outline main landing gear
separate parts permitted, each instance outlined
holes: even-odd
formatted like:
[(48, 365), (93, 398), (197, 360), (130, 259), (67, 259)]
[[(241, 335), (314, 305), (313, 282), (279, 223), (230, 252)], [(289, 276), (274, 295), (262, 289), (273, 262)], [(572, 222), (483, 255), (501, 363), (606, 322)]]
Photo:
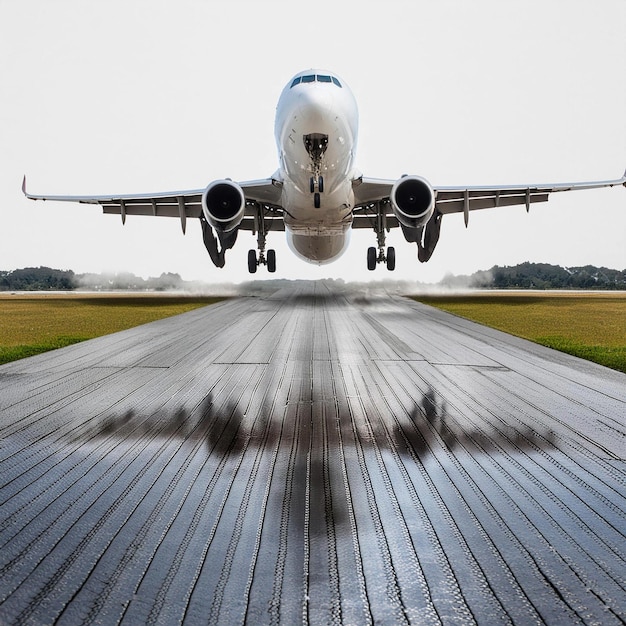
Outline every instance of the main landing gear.
[(374, 228), (377, 238), (378, 248), (374, 247), (369, 247), (367, 253), (367, 267), (369, 271), (375, 270), (378, 263), (385, 263), (389, 271), (395, 271), (396, 259), (395, 247), (389, 246), (385, 251), (386, 241), (386, 213), (379, 202), (377, 209), (376, 222)]
[(266, 265), (269, 272), (273, 274), (276, 270), (276, 255), (275, 250), (271, 249), (267, 250), (267, 255), (262, 249), (259, 252), (258, 258), (256, 250), (252, 249), (248, 251), (248, 269), (250, 273), (256, 273), (258, 265)]
[(378, 263), (385, 263), (389, 271), (395, 271), (396, 259), (395, 249), (393, 246), (389, 246), (385, 255), (385, 250), (384, 245), (377, 250), (375, 247), (369, 247), (367, 253), (367, 268), (371, 271), (375, 270)]
[(259, 209), (255, 219), (257, 235), (258, 255), (256, 250), (252, 249), (248, 251), (248, 268), (250, 274), (255, 274), (259, 265), (266, 265), (268, 272), (272, 273), (276, 272), (276, 253), (274, 249), (265, 250), (267, 233), (262, 209)]

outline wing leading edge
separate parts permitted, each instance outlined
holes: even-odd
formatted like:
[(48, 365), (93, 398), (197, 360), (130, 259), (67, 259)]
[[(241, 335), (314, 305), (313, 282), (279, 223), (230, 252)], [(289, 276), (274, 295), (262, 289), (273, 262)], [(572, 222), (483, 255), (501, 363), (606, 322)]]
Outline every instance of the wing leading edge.
[[(140, 215), (160, 217), (174, 217), (180, 219), (183, 232), (186, 232), (186, 218), (200, 218), (202, 214), (202, 199), (205, 189), (185, 190), (142, 194), (102, 195), (72, 195), (68, 196), (56, 195), (40, 195), (29, 193), (26, 188), (26, 177), (23, 178), (22, 191), (27, 198), (34, 200), (72, 202), (100, 205), (103, 209), (103, 213), (120, 215), (124, 224), (127, 215)], [(273, 213), (280, 210), (281, 183), (274, 179), (262, 179), (238, 183), (242, 189), (249, 209), (239, 228), (246, 230), (255, 230), (254, 217), (260, 207), (269, 210)], [(276, 224), (273, 230), (280, 230)]]
[[(467, 224), (470, 211), (488, 208), (497, 208), (502, 206), (525, 205), (528, 211), (531, 204), (548, 201), (549, 194), (567, 191), (593, 189), (618, 186), (626, 186), (626, 171), (621, 178), (602, 181), (521, 185), (485, 186), (434, 186), (435, 198), (435, 212), (443, 215), (455, 213), (464, 213)], [(357, 218), (368, 214), (368, 210), (378, 203), (390, 203), (391, 190), (396, 181), (360, 177), (353, 182), (355, 197), (355, 213)], [(387, 215), (389, 226), (395, 226), (393, 213), (390, 206)], [(355, 227), (360, 227), (360, 219)], [(369, 222), (362, 227), (370, 226)]]
[(430, 259), (439, 240), (443, 215), (462, 212), (467, 227), (470, 211), (482, 209), (525, 204), (527, 212), (531, 204), (547, 201), (551, 193), (626, 185), (626, 171), (621, 178), (603, 181), (545, 184), (490, 186), (447, 186), (431, 187), (429, 183), (420, 177), (404, 177), (397, 181), (358, 177), (353, 182), (355, 201), (353, 228), (373, 228), (377, 235), (378, 251), (374, 248), (368, 249), (368, 269), (373, 270), (377, 263), (386, 262), (389, 270), (395, 268), (395, 250), (391, 247), (385, 252), (385, 235), (391, 228), (400, 227), (407, 242), (417, 244), (419, 262), (425, 262)]

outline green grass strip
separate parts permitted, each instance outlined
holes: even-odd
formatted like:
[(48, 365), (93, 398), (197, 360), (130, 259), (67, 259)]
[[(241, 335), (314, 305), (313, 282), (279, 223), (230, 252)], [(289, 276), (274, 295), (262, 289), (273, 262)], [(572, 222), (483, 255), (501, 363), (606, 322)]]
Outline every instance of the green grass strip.
[(223, 299), (206, 297), (143, 295), (139, 296), (101, 295), (86, 296), (73, 294), (60, 296), (36, 295), (20, 295), (0, 297), (0, 364), (6, 363), (133, 327), (215, 303)]
[(558, 293), (540, 294), (536, 292), (508, 294), (499, 292), (492, 294), (481, 293), (458, 296), (436, 296), (414, 297), (419, 301), (522, 338), (605, 366), (626, 373), (626, 294), (586, 293)]

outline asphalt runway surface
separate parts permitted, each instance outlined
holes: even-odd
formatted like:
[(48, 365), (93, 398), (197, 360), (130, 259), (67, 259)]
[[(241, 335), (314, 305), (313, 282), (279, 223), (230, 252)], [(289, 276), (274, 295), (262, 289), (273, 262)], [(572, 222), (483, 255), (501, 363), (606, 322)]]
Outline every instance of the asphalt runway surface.
[(626, 619), (626, 376), (500, 333), (400, 297), (331, 290), (323, 283), (302, 283), (254, 297), (244, 297), (0, 367), (0, 624), (9, 624), (557, 624), (623, 624)]

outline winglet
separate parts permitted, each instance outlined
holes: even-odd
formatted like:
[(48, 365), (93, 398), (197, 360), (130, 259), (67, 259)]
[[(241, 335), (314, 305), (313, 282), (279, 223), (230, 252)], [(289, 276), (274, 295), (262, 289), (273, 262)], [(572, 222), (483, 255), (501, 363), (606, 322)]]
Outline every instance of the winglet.
[(25, 196), (29, 199), (33, 200), (37, 200), (38, 198), (28, 193), (27, 189), (26, 188), (26, 175), (24, 175), (22, 185), (22, 191)]

